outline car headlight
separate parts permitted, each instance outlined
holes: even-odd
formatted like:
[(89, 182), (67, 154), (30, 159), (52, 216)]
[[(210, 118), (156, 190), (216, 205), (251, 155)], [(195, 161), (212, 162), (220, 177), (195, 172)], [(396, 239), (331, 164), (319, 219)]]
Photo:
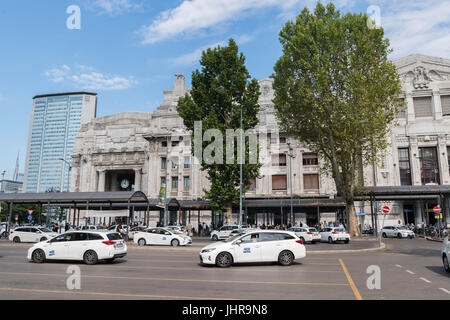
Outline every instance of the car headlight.
[(207, 248), (209, 249), (204, 249), (200, 252), (202, 253), (206, 253), (211, 252), (217, 249), (215, 248)]

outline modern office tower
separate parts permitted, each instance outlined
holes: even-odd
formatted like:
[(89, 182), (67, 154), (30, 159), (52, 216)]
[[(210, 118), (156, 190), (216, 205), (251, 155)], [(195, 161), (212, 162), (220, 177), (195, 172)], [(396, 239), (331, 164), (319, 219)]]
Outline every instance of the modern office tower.
[(24, 185), (23, 192), (45, 192), (50, 190), (57, 191), (68, 191), (70, 180), (70, 173), (72, 160), (71, 155), (74, 145), (75, 138), (82, 125), (89, 122), (96, 117), (97, 101), (97, 94), (86, 92), (72, 92), (70, 93), (60, 93), (34, 96), (32, 104), (27, 150)]

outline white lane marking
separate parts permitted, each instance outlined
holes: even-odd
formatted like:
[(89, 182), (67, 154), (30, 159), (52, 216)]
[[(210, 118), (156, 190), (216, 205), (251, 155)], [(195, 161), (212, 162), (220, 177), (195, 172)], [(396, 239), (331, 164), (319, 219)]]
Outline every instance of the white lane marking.
[(402, 268), (402, 266), (397, 264), (395, 266), (399, 268)]
[(409, 270), (407, 270), (405, 271), (411, 274), (415, 274), (415, 273)]
[(428, 283), (430, 283), (432, 282), (426, 279), (427, 278), (420, 277), (420, 279)]
[(449, 291), (444, 288), (438, 288), (448, 294), (450, 294), (450, 291)]

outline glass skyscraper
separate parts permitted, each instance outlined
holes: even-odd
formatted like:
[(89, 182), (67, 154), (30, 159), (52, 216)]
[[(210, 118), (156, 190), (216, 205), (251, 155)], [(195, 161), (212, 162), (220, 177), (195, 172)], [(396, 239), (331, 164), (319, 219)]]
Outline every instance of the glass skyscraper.
[(27, 150), (25, 177), (23, 192), (31, 193), (38, 192), (45, 192), (50, 190), (59, 191), (67, 191), (70, 184), (69, 170), (72, 162), (71, 153), (73, 149), (75, 138), (82, 125), (90, 121), (96, 117), (97, 101), (97, 93), (81, 92), (38, 95), (33, 98)]

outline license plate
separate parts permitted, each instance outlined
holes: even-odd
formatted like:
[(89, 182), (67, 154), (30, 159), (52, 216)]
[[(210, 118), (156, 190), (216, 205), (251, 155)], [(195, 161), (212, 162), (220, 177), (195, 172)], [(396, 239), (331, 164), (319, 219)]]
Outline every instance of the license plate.
[(117, 244), (116, 243), (115, 248), (123, 248), (123, 244), (121, 243)]

